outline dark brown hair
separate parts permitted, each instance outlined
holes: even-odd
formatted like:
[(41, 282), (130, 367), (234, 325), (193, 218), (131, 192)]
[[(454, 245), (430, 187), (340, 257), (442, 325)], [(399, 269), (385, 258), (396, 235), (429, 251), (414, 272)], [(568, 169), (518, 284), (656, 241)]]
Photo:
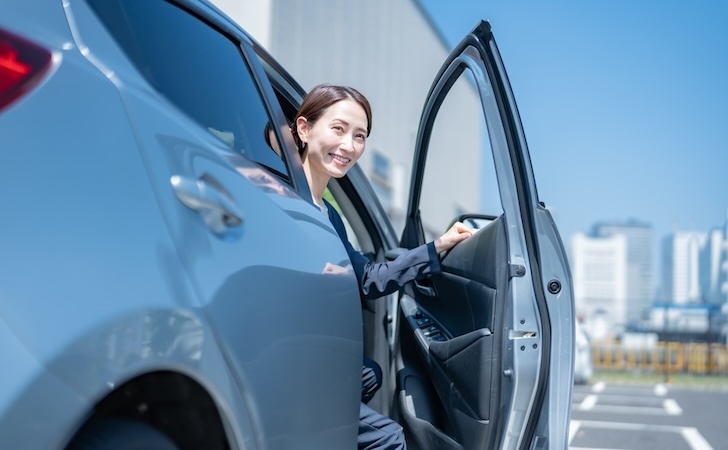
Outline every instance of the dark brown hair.
[(367, 137), (370, 133), (372, 124), (372, 114), (370, 105), (366, 97), (357, 90), (351, 87), (329, 84), (321, 84), (314, 87), (304, 98), (302, 104), (297, 113), (291, 126), (292, 133), (300, 155), (305, 151), (305, 145), (300, 139), (298, 135), (296, 122), (299, 117), (304, 117), (312, 125), (320, 118), (331, 105), (343, 100), (350, 99), (358, 103), (364, 110), (367, 117)]

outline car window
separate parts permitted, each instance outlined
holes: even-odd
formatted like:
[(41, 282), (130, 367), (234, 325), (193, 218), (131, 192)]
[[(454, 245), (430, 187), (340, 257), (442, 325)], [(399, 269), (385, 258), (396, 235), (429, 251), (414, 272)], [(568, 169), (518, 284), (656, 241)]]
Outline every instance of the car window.
[[(499, 217), (503, 212), (496, 176), (494, 161), (482, 106), (477, 94), (471, 72), (467, 68), (453, 85), (444, 100), (433, 123), (422, 187), (422, 199), (420, 209), (425, 235), (428, 240), (438, 237), (454, 219), (463, 214), (481, 213)], [(452, 185), (443, 185), (443, 180), (458, 180)]]
[(276, 148), (275, 136), (268, 133), (269, 118), (257, 88), (237, 43), (215, 28), (178, 6), (162, 1), (106, 0), (87, 0), (91, 6), (133, 63), (154, 89), (207, 130), (239, 153), (272, 169), (279, 175), (287, 175), (287, 169), (279, 153), (270, 150)]

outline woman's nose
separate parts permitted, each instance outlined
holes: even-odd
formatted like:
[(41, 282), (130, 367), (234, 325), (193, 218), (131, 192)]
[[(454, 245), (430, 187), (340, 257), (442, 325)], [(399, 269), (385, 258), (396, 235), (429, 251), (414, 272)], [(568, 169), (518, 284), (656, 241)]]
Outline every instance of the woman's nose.
[(342, 137), (340, 144), (340, 148), (341, 148), (348, 151), (353, 151), (353, 148), (354, 140), (352, 135), (348, 133), (345, 133)]

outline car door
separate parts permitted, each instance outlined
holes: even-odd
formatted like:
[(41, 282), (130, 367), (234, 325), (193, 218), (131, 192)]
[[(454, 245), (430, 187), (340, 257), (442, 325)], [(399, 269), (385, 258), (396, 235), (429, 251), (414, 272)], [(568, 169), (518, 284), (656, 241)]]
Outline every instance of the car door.
[[(174, 369), (187, 371), (203, 385), (217, 391), (207, 373), (236, 384), (239, 398), (216, 398), (220, 412), (231, 425), (229, 437), (239, 439), (235, 448), (344, 448), (355, 442), (361, 381), (361, 314), (355, 275), (330, 274), (328, 264), (347, 265), (348, 256), (327, 215), (313, 206), (301, 167), (290, 160), (291, 150), (285, 145), (274, 145), (286, 140), (283, 133), (268, 134), (268, 124), (282, 122), (282, 112), (266, 100), (274, 95), (255, 56), (245, 34), (201, 3), (177, 1), (89, 0), (92, 11), (83, 10), (84, 3), (75, 2), (77, 17), (96, 14), (107, 28), (110, 40), (119, 45), (133, 67), (123, 58), (98, 61), (118, 85), (163, 216), (176, 247), (174, 252), (157, 251), (160, 261), (182, 265), (183, 271), (169, 274), (170, 289), (190, 285), (194, 296), (180, 296), (173, 307), (206, 324), (203, 349), (219, 346), (227, 366), (210, 367), (204, 350), (195, 354), (194, 366)], [(78, 21), (81, 35), (99, 34), (90, 47), (91, 56), (106, 34), (92, 29), (93, 23)]]
[[(399, 352), (396, 406), (411, 448), (428, 449), (566, 449), (573, 369), (573, 299), (570, 274), (561, 239), (548, 209), (539, 200), (527, 146), (513, 95), (488, 22), (481, 22), (461, 41), (442, 66), (427, 96), (417, 137), (407, 215), (401, 245), (410, 249), (438, 237), (457, 219), (477, 229), (474, 235), (441, 256), (441, 273), (407, 286), (400, 300)], [(459, 180), (455, 186), (445, 185), (442, 180)]]

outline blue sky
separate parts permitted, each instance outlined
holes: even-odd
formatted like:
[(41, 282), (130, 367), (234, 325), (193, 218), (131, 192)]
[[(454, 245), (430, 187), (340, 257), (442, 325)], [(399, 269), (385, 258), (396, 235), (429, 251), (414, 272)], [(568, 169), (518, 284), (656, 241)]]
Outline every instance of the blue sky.
[(705, 231), (725, 223), (728, 206), (728, 27), (728, 0), (675, 0), (547, 1), (421, 0), (451, 47), (481, 19), (489, 20), (511, 81), (527, 137), (541, 200), (551, 207), (566, 244), (571, 233), (588, 231), (595, 222), (635, 219), (652, 224), (656, 242), (674, 231)]

